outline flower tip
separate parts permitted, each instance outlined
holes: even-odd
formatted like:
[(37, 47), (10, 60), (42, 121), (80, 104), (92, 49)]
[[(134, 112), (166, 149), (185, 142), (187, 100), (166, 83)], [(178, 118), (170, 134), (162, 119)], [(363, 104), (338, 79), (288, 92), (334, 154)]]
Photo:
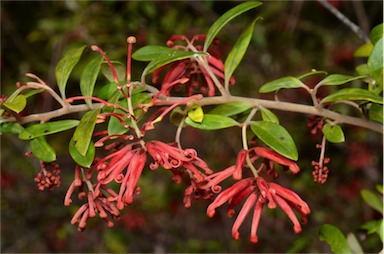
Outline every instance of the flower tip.
[(290, 171), (294, 174), (296, 174), (300, 172), (300, 170), (299, 166), (295, 163), (291, 164), (289, 167)]
[(91, 48), (93, 51), (98, 51), (99, 49), (99, 47), (95, 45), (92, 45)]
[(132, 36), (129, 36), (127, 39), (127, 43), (132, 44), (136, 43), (136, 37)]
[(207, 210), (207, 216), (211, 218), (215, 215), (215, 210), (213, 209), (211, 210)]
[(299, 225), (294, 225), (293, 229), (296, 234), (300, 233), (302, 230), (301, 226), (298, 224)]
[(258, 237), (256, 236), (251, 236), (250, 238), (250, 242), (253, 243), (257, 243), (258, 241)]
[(238, 231), (234, 231), (233, 230), (232, 235), (235, 240), (238, 240), (240, 237), (240, 233)]

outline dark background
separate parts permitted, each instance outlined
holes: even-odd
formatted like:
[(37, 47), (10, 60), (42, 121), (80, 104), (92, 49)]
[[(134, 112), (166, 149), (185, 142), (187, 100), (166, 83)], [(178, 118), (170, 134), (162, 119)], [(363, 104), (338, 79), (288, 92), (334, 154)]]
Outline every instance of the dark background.
[[(301, 172), (298, 176), (284, 175), (278, 180), (282, 185), (293, 189), (309, 203), (312, 213), (300, 236), (293, 233), (291, 223), (282, 211), (264, 210), (258, 232), (259, 242), (256, 246), (249, 243), (249, 220), (242, 225), (241, 240), (236, 241), (231, 238), (232, 219), (227, 219), (224, 209), (211, 220), (204, 214), (208, 203), (203, 201), (194, 202), (189, 210), (182, 205), (183, 186), (172, 184), (168, 175), (161, 171), (146, 172), (139, 181), (142, 191), (133, 205), (124, 210), (122, 218), (113, 229), (108, 229), (101, 220), (91, 219), (85, 232), (81, 233), (69, 222), (79, 203), (68, 208), (63, 206), (64, 195), (73, 178), (74, 166), (66, 149), (71, 132), (50, 136), (48, 140), (55, 147), (62, 170), (62, 186), (52, 191), (39, 192), (33, 180), (40, 167), (37, 160), (23, 157), (29, 144), (9, 135), (1, 135), (1, 253), (34, 252), (205, 252), (330, 252), (329, 247), (318, 239), (318, 228), (324, 223), (334, 224), (345, 233), (354, 232), (366, 252), (379, 252), (383, 246), (377, 234), (367, 236), (359, 228), (363, 223), (381, 216), (364, 203), (359, 194), (362, 188), (373, 190), (382, 180), (382, 136), (356, 127), (343, 126), (347, 142), (340, 144), (327, 144), (326, 156), (331, 157), (329, 179), (325, 185), (313, 184), (311, 160), (318, 160), (319, 151), (314, 145), (320, 142), (320, 136), (310, 136), (306, 124), (307, 116), (275, 111), (281, 122), (290, 132), (299, 148)], [(206, 33), (209, 27), (219, 16), (240, 2), (232, 1), (34, 1), (1, 1), (1, 94), (11, 95), (17, 81), (25, 81), (25, 72), (33, 72), (54, 87), (54, 69), (57, 62), (68, 47), (79, 44), (97, 45), (104, 49), (113, 60), (125, 61), (127, 35), (137, 36), (135, 49), (148, 44), (163, 45), (172, 34), (192, 35)], [(264, 19), (256, 24), (252, 41), (245, 57), (235, 73), (237, 84), (232, 90), (233, 94), (259, 98), (258, 87), (268, 81), (288, 75), (295, 76), (308, 72), (312, 69), (325, 70), (329, 73), (355, 74), (354, 67), (365, 60), (353, 58), (353, 52), (364, 42), (316, 1), (267, 1), (261, 6), (231, 21), (218, 36), (220, 43), (217, 49), (224, 59), (243, 29), (258, 15)], [(240, 136), (236, 130), (225, 130), (209, 132), (187, 129), (182, 138), (184, 147), (192, 146), (214, 168), (223, 168), (234, 163), (236, 154), (241, 149)], [(370, 29), (382, 22), (383, 1), (332, 1), (333, 5), (369, 34)], [(309, 104), (309, 99), (301, 90), (283, 91), (279, 99)], [(75, 71), (67, 88), (69, 94), (79, 94), (78, 83), (79, 72)], [(50, 110), (52, 101), (40, 99), (28, 102), (38, 110)], [(155, 131), (165, 141), (173, 140), (176, 126)], [(134, 61), (133, 79), (139, 79), (143, 64)], [(314, 85), (318, 79), (307, 79), (308, 85)], [(352, 110), (349, 114), (358, 114)]]

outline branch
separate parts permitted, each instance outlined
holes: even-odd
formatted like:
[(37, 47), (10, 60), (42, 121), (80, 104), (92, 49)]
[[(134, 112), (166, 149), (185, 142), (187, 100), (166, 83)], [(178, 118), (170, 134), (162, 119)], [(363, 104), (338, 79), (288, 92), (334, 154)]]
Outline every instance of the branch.
[[(335, 121), (340, 124), (347, 124), (372, 130), (379, 133), (383, 133), (383, 127), (381, 124), (365, 119), (344, 115), (333, 111), (318, 107), (294, 103), (252, 98), (236, 96), (217, 96), (213, 97), (206, 97), (199, 99), (186, 100), (185, 102), (181, 102), (181, 100), (185, 100), (185, 97), (169, 97), (161, 98), (156, 102), (156, 106), (172, 105), (179, 100), (179, 105), (197, 105), (201, 106), (212, 105), (217, 105), (232, 102), (245, 102), (250, 104), (251, 106), (256, 107), (260, 106), (271, 109), (315, 115), (321, 116)], [(53, 118), (73, 113), (90, 110), (89, 106), (85, 104), (79, 105), (69, 105), (69, 106), (45, 113), (32, 114), (24, 117), (17, 118), (11, 117), (2, 122), (17, 122), (21, 124), (24, 124), (37, 121), (41, 121), (45, 122)], [(92, 109), (102, 108), (105, 105), (101, 103), (94, 103)]]
[(329, 3), (325, 0), (318, 0), (318, 1), (321, 5), (327, 9), (333, 14), (348, 27), (359, 37), (365, 42), (367, 43), (371, 42), (369, 38), (361, 28), (355, 24), (343, 14), (334, 7)]

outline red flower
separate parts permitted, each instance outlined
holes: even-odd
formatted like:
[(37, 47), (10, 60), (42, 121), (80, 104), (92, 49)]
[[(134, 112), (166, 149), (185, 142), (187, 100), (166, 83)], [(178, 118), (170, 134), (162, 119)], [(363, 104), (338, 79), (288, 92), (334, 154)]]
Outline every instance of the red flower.
[[(194, 58), (180, 60), (164, 66), (154, 71), (152, 81), (156, 85), (158, 82), (161, 71), (168, 67), (169, 68), (161, 83), (162, 89), (167, 88), (163, 95), (169, 96), (171, 90), (173, 85), (169, 85), (175, 81), (182, 78), (188, 78), (188, 81), (184, 83), (185, 89), (188, 96), (191, 96), (197, 92), (210, 96), (215, 96), (215, 82), (202, 64)], [(196, 35), (190, 41), (184, 36), (173, 36), (168, 40), (167, 45), (175, 49), (191, 51), (191, 48), (195, 48), (195, 50), (202, 51), (203, 49), (202, 45), (195, 45), (195, 42), (200, 41), (204, 41), (206, 37), (205, 35)], [(212, 51), (208, 50), (209, 56), (206, 58), (210, 69), (220, 82), (224, 83), (224, 65), (221, 59), (215, 54)], [(183, 41), (188, 45), (175, 45), (175, 41)], [(232, 85), (236, 82), (232, 76), (230, 80), (230, 85)], [(180, 84), (173, 84), (178, 85), (175, 89), (180, 89)]]
[(256, 234), (264, 204), (268, 201), (268, 208), (274, 209), (276, 207), (276, 203), (287, 215), (293, 223), (294, 227), (293, 228), (295, 233), (301, 232), (302, 228), (292, 208), (299, 212), (302, 217), (301, 219), (302, 223), (306, 223), (306, 217), (310, 212), (309, 206), (296, 193), (277, 184), (273, 183), (267, 183), (263, 178), (260, 177), (256, 178), (246, 178), (237, 182), (232, 186), (220, 193), (207, 209), (207, 214), (209, 217), (213, 217), (217, 208), (228, 202), (228, 207), (227, 212), (229, 217), (233, 216), (235, 212), (234, 207), (242, 201), (245, 200), (245, 201), (232, 227), (232, 235), (235, 239), (239, 239), (240, 235), (238, 230), (246, 217), (253, 208), (254, 210), (252, 221), (250, 240), (251, 242), (255, 243), (259, 240)]

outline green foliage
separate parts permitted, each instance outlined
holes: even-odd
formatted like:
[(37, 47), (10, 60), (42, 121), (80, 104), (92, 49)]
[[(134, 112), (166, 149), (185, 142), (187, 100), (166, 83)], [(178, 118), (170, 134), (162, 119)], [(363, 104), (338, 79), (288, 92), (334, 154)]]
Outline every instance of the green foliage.
[(286, 77), (271, 81), (261, 86), (259, 90), (260, 93), (267, 93), (280, 90), (280, 89), (287, 88), (298, 88), (303, 87), (305, 86), (303, 82), (302, 82), (298, 79), (294, 77)]
[(329, 95), (322, 99), (320, 103), (331, 102), (346, 100), (350, 100), (367, 101), (383, 104), (383, 98), (380, 96), (374, 93), (364, 89), (360, 88), (343, 88), (345, 89), (341, 89), (334, 93)]
[(95, 110), (87, 111), (81, 119), (73, 135), (73, 141), (75, 145), (76, 150), (83, 156), (86, 156), (88, 150), (90, 145), (93, 132), (96, 124), (97, 118), (100, 112), (100, 109)]
[(221, 16), (212, 24), (207, 33), (207, 36), (204, 45), (204, 51), (206, 51), (216, 36), (225, 25), (233, 19), (243, 13), (247, 11), (257, 7), (261, 5), (263, 3), (257, 2), (244, 2), (246, 3), (242, 3), (231, 9), (226, 12)]
[(45, 162), (52, 162), (56, 160), (56, 155), (55, 151), (47, 142), (45, 136), (41, 136), (35, 138), (30, 141), (30, 148), (34, 156), (39, 159)]
[(332, 125), (328, 123), (327, 123), (323, 126), (322, 131), (327, 140), (333, 143), (340, 143), (345, 141), (344, 133), (339, 125)]
[(237, 126), (238, 124), (236, 121), (229, 117), (221, 115), (209, 114), (205, 114), (203, 120), (200, 122), (195, 122), (191, 119), (188, 116), (186, 119), (186, 123), (190, 126), (194, 128), (205, 130), (215, 130), (222, 129), (230, 127)]
[(194, 122), (200, 123), (202, 122), (204, 118), (204, 114), (203, 110), (201, 106), (196, 106), (189, 110), (188, 113), (188, 118), (192, 120)]
[(26, 97), (23, 95), (20, 94), (15, 97), (11, 99), (8, 99), (4, 104), (7, 108), (17, 113), (20, 113), (26, 107), (27, 103)]
[(233, 73), (240, 63), (245, 54), (252, 37), (253, 33), (254, 26), (257, 20), (261, 19), (260, 18), (256, 18), (240, 36), (232, 48), (227, 57), (225, 61), (225, 86), (228, 87), (230, 79)]
[[(100, 69), (101, 64), (103, 60), (103, 56), (99, 55), (95, 57), (86, 65), (86, 66), (81, 75), (80, 82), (80, 90), (82, 95), (85, 96), (92, 96), (93, 94), (94, 88)], [(89, 99), (85, 99), (86, 104), (90, 107), (92, 107), (92, 101)]]
[(274, 123), (279, 124), (279, 120), (278, 118), (273, 112), (266, 108), (262, 107), (260, 107), (259, 110), (260, 110), (263, 121), (269, 121)]
[(87, 46), (82, 46), (77, 48), (73, 48), (67, 51), (58, 63), (55, 70), (57, 84), (59, 88), (61, 95), (62, 98), (66, 98), (65, 94), (66, 86), (68, 80), (71, 73), (73, 69), (80, 59), (83, 52), (86, 47)]
[(298, 152), (294, 141), (289, 133), (285, 128), (278, 124), (270, 121), (256, 121), (250, 125), (253, 132), (258, 138), (275, 151), (280, 154), (288, 158), (296, 161), (298, 158)]
[(356, 77), (347, 75), (337, 74), (332, 74), (323, 79), (319, 84), (324, 85), (342, 85), (352, 81), (364, 78), (364, 76), (358, 76)]
[(352, 253), (347, 240), (346, 238), (340, 230), (336, 227), (332, 225), (329, 224), (325, 224), (320, 227), (319, 234), (320, 240), (325, 241), (330, 245), (331, 249), (334, 253)]
[(95, 155), (96, 150), (94, 144), (92, 140), (91, 140), (87, 149), (85, 155), (80, 154), (78, 150), (75, 145), (76, 145), (76, 142), (74, 141), (74, 137), (72, 137), (69, 143), (68, 149), (71, 156), (74, 161), (78, 164), (83, 167), (90, 167), (93, 162)]
[(56, 121), (32, 125), (26, 128), (20, 133), (18, 137), (23, 140), (27, 140), (42, 136), (43, 136), (60, 132), (76, 127), (79, 123), (79, 121), (77, 120), (58, 120), (60, 121)]
[(227, 116), (232, 116), (245, 112), (253, 107), (249, 104), (245, 102), (239, 102), (241, 101), (237, 102), (231, 102), (222, 104), (217, 106), (208, 113), (213, 114)]

